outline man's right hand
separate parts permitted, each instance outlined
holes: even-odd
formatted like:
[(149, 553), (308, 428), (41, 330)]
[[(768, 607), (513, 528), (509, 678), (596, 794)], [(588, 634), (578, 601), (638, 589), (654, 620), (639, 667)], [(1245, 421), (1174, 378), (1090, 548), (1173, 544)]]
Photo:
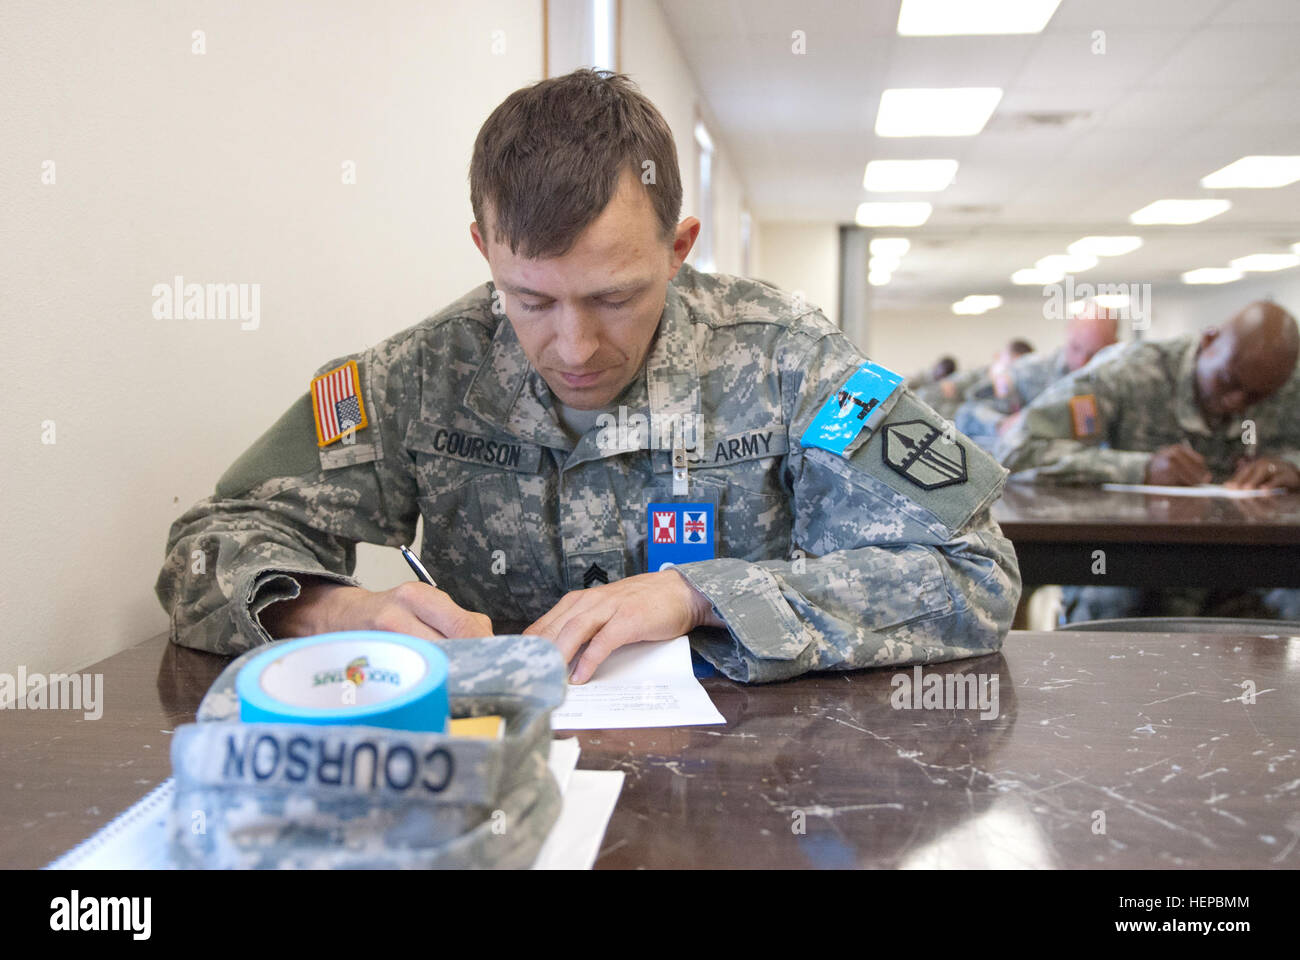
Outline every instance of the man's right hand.
[(405, 582), (390, 590), (379, 592), (305, 577), (300, 595), (295, 600), (275, 602), (261, 612), (260, 622), (276, 640), (347, 630), (380, 630), (405, 634), (432, 641), (448, 638), (492, 636), (494, 630), (487, 616), (460, 607), (443, 591), (422, 582)]
[(1155, 485), (1180, 486), (1210, 483), (1211, 475), (1202, 456), (1185, 443), (1163, 447), (1154, 453), (1146, 468), (1145, 483)]

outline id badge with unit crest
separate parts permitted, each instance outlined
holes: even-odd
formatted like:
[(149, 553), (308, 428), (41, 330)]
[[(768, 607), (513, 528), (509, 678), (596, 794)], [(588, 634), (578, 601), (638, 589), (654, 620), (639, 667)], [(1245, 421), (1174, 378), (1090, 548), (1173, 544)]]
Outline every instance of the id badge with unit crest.
[(715, 503), (689, 501), (650, 503), (647, 508), (647, 572), (655, 572), (679, 564), (714, 559), (716, 546)]

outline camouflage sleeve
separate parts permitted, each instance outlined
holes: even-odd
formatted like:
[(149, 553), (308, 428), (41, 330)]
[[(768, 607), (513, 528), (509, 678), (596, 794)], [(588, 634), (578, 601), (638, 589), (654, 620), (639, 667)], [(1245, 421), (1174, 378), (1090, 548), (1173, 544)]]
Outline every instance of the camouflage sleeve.
[(988, 450), (997, 440), (999, 426), (1008, 414), (1000, 410), (996, 399), (969, 399), (959, 407), (952, 419), (957, 430), (971, 438), (984, 449)]
[(271, 603), (299, 596), (302, 576), (313, 576), (353, 585), (357, 541), (397, 545), (413, 537), (418, 511), (413, 479), (398, 438), (405, 418), (394, 411), (406, 402), (402, 392), (418, 381), (395, 372), (385, 346), (325, 366), (321, 372), (356, 359), (367, 425), (325, 447), (318, 447), (311, 393), (304, 395), (224, 473), (211, 496), (196, 504), (173, 523), (168, 537), (167, 556), (154, 589), (170, 619), (171, 639), (178, 644), (225, 654), (238, 653), (272, 639), (260, 622), (260, 615)]
[(1017, 480), (1083, 484), (1143, 483), (1152, 452), (1112, 449), (1107, 441), (1125, 405), (1132, 408), (1133, 399), (1126, 399), (1121, 364), (1115, 362), (1089, 366), (1052, 384), (1025, 409), (995, 446), (995, 455)]
[(818, 410), (843, 387), (865, 359), (838, 333), (828, 333), (780, 356), (782, 400), (791, 447), (784, 466), (793, 498), (792, 559), (755, 562), (727, 558), (682, 565), (676, 569), (711, 602), (728, 630), (700, 631), (697, 649), (731, 678), (749, 682), (779, 681), (810, 671), (941, 661), (997, 651), (1010, 626), (1022, 585), (1012, 547), (988, 512), (1000, 491), (1006, 472), (902, 387), (880, 405), (879, 414), (840, 455), (800, 442)]

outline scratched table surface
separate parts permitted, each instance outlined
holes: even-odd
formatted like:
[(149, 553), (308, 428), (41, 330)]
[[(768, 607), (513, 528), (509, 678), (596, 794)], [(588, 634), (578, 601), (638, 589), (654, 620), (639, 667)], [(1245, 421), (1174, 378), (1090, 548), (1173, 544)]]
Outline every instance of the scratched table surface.
[[(775, 685), (743, 686), (715, 676), (702, 682), (728, 723), (724, 726), (580, 732), (582, 769), (623, 770), (626, 782), (597, 859), (597, 868), (844, 868), (849, 867), (1294, 868), (1300, 864), (1300, 637), (1012, 632), (1000, 654), (924, 668), (920, 693), (905, 690), (897, 677), (916, 678), (911, 668), (815, 675)], [(170, 774), (169, 736), (193, 711), (225, 659), (169, 645), (158, 636), (86, 670), (104, 673), (105, 710), (97, 721), (65, 712), (0, 712), (0, 866), (38, 867), (79, 842)], [(986, 709), (926, 709), (927, 678), (971, 675)]]

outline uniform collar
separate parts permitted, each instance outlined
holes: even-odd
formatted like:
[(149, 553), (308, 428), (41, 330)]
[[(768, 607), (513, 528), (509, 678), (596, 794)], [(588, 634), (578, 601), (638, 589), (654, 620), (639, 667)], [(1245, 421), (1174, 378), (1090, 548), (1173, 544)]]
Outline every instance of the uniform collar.
[[(556, 401), (543, 377), (531, 366), (508, 318), (501, 318), (488, 351), (463, 398), (465, 407), (487, 422), (523, 440), (556, 449), (569, 450), (572, 444), (560, 425), (555, 408)], [(627, 413), (650, 417), (653, 424), (682, 422), (699, 423), (700, 399), (698, 366), (689, 309), (675, 286), (670, 283), (656, 335), (641, 371), (613, 403), (617, 417), (619, 405), (627, 407)], [(596, 444), (597, 432), (588, 432), (574, 450), (569, 464), (627, 452), (627, 448), (602, 448)], [(661, 446), (644, 430), (639, 449)]]
[(1182, 346), (1182, 355), (1177, 358), (1177, 375), (1174, 387), (1174, 411), (1177, 422), (1182, 429), (1190, 433), (1208, 436), (1213, 432), (1207, 423), (1197, 400), (1196, 385), (1196, 362), (1198, 337), (1185, 337)]

